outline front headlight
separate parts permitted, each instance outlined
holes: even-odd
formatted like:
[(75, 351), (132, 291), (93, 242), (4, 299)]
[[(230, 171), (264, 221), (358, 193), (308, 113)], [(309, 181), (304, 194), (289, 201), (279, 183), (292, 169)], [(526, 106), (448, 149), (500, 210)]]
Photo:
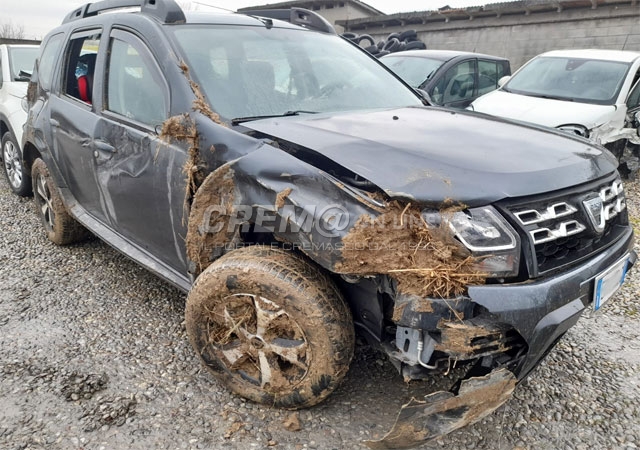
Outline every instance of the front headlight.
[(520, 241), (516, 232), (502, 216), (491, 206), (475, 208), (449, 214), (432, 211), (425, 211), (423, 215), (427, 223), (431, 226), (439, 226), (442, 222), (446, 223), (459, 241), (472, 252), (473, 256), (478, 259), (477, 269), (488, 274), (492, 277), (512, 277), (517, 276), (520, 262)]
[(577, 135), (585, 138), (589, 138), (589, 130), (585, 127), (581, 125), (573, 124), (567, 125), (561, 125), (556, 128), (560, 130), (572, 134)]

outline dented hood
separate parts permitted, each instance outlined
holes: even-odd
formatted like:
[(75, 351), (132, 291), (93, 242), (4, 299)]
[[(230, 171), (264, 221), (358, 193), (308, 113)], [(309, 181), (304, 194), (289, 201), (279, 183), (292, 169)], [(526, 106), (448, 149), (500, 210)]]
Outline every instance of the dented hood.
[(427, 203), (438, 203), (450, 198), (472, 206), (494, 202), (504, 198), (537, 194), (577, 185), (608, 174), (616, 169), (618, 163), (609, 153), (591, 145), (585, 140), (569, 137), (565, 133), (513, 123), (493, 117), (438, 108), (404, 108), (399, 109), (329, 114), (307, 115), (260, 120), (244, 123), (246, 127), (280, 140), (288, 141), (321, 154), (375, 184), (389, 195)]

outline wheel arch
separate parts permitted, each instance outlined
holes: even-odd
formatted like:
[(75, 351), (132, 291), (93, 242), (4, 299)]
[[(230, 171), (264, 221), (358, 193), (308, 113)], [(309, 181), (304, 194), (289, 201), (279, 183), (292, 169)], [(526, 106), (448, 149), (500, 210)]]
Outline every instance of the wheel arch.
[(36, 146), (29, 141), (24, 142), (23, 155), (23, 163), (28, 170), (30, 172), (34, 162), (39, 158), (42, 158), (42, 154)]
[(0, 138), (7, 132), (10, 130), (8, 124), (3, 115), (0, 114)]
[[(335, 265), (341, 260), (340, 242), (361, 216), (379, 214), (374, 205), (327, 173), (271, 145), (264, 145), (255, 151), (219, 167), (208, 175), (196, 192), (190, 210), (186, 240), (190, 274), (195, 277), (220, 256), (237, 245), (244, 245), (243, 232), (254, 230), (263, 233), (262, 238), (270, 244), (277, 243), (303, 253), (317, 265), (331, 273), (336, 273)], [(343, 226), (326, 233), (326, 225), (338, 215)]]

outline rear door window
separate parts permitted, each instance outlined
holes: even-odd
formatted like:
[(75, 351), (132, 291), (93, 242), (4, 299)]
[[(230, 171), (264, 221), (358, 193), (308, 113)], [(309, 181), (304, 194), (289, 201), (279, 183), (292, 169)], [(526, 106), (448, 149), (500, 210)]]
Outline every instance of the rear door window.
[(100, 30), (92, 30), (94, 31), (78, 33), (72, 36), (69, 42), (65, 56), (63, 93), (70, 97), (74, 98), (88, 104), (92, 104), (92, 95), (95, 67), (101, 34)]
[(478, 60), (478, 95), (482, 95), (497, 89), (498, 85), (498, 80), (503, 76), (504, 70), (502, 64), (492, 61), (482, 60)]

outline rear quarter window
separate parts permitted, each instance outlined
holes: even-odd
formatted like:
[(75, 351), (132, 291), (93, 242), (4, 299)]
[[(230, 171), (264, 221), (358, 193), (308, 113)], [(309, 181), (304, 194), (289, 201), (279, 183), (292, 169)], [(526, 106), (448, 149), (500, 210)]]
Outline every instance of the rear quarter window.
[(61, 33), (51, 37), (46, 44), (41, 54), (38, 69), (38, 81), (43, 90), (50, 91), (52, 80), (56, 64), (59, 58), (59, 54), (63, 41), (64, 35)]

